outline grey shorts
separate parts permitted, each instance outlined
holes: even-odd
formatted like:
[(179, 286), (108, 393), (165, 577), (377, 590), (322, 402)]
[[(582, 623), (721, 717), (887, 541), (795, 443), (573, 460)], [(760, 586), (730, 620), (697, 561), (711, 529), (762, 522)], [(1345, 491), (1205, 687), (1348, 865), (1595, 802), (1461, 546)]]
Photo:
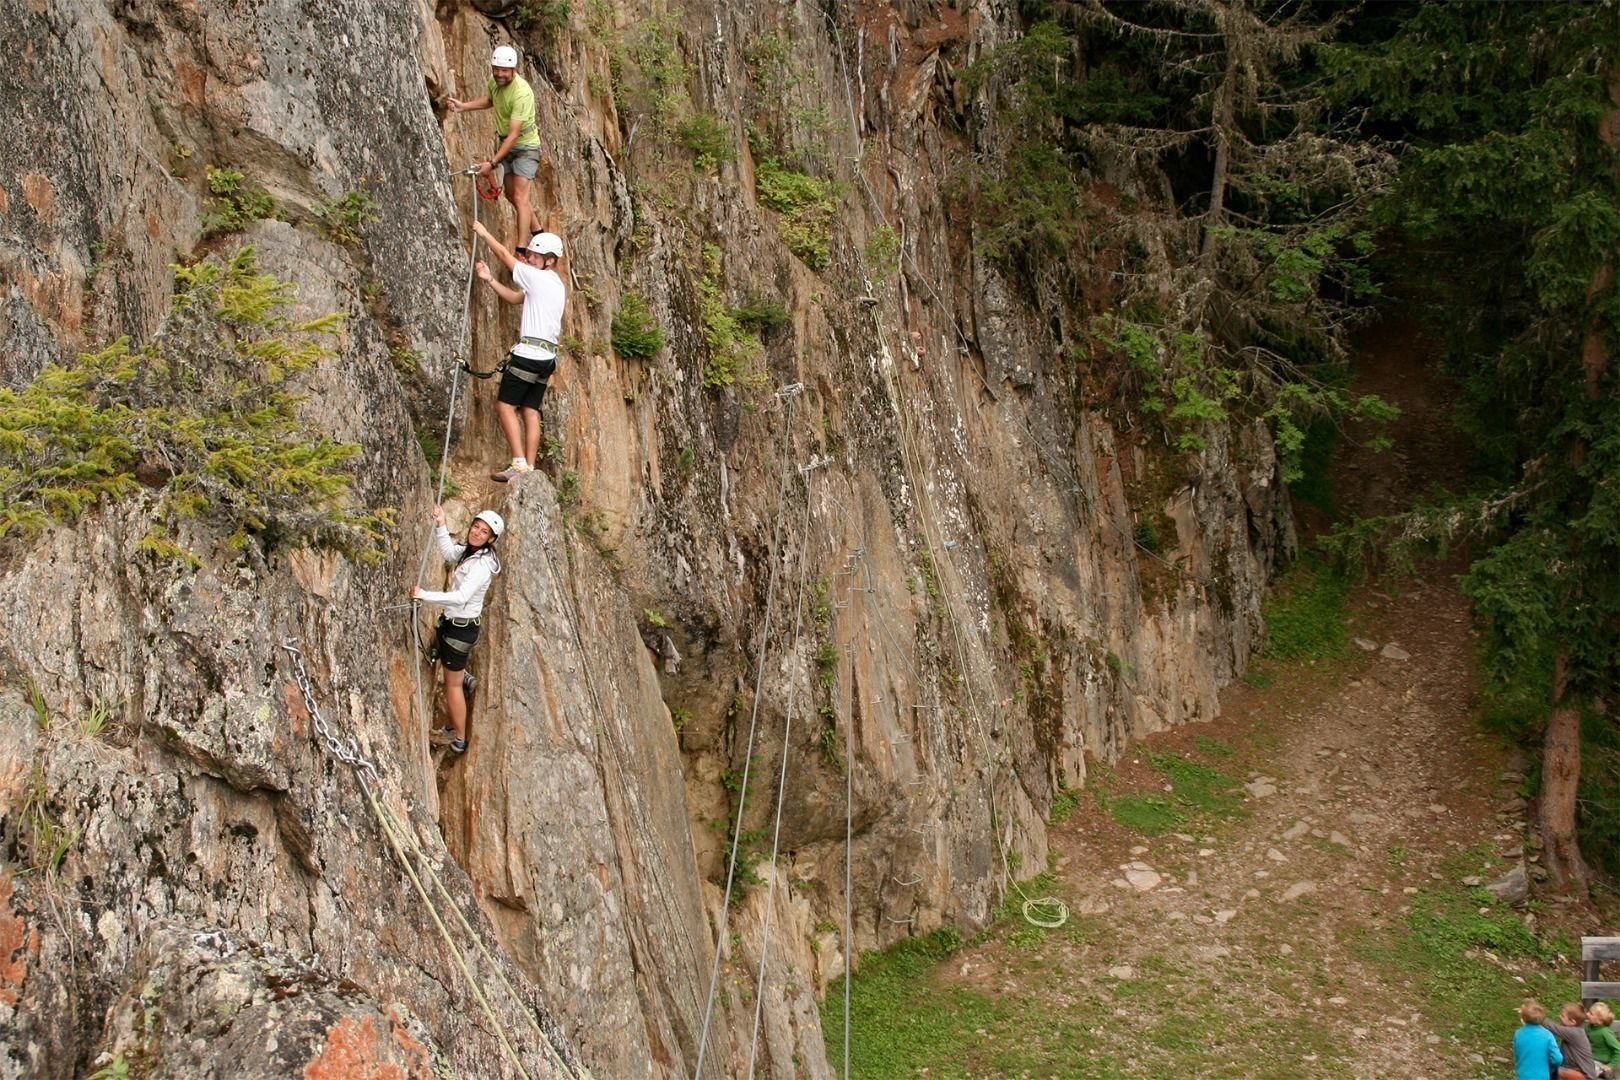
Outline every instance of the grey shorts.
[(516, 147), (495, 163), (516, 175), (528, 179), (535, 179), (543, 151), (541, 147)]

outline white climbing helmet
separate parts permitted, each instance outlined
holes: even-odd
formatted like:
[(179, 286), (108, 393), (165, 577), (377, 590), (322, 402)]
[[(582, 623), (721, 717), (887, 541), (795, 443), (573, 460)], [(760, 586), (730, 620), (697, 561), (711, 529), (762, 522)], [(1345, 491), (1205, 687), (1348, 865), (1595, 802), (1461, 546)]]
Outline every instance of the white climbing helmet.
[(503, 68), (511, 68), (515, 69), (518, 65), (518, 53), (512, 46), (503, 45), (494, 49), (490, 63), (492, 67)]
[(483, 510), (476, 515), (474, 521), (484, 521), (495, 538), (499, 538), (504, 531), (504, 520), (498, 513), (492, 510)]
[(561, 238), (557, 234), (549, 232), (535, 233), (526, 249), (538, 255), (548, 255), (560, 257), (563, 255), (563, 244)]

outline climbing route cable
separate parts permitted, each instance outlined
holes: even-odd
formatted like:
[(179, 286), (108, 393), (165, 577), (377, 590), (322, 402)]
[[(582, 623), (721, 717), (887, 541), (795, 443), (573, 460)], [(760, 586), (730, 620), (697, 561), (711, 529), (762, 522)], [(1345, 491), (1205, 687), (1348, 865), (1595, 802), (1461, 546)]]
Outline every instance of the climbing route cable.
[[(784, 717), (781, 758), (776, 796), (771, 853), (769, 861), (772, 871), (768, 885), (760, 943), (760, 953), (755, 990), (755, 1007), (748, 1063), (744, 1076), (753, 1077), (763, 1010), (766, 973), (774, 908), (774, 893), (779, 870), (778, 861), (782, 814), (787, 784), (787, 768), (791, 744), (792, 725), (797, 704), (798, 679), (790, 676), (788, 697)], [(804, 601), (811, 550), (811, 474), (805, 474), (804, 510), (800, 532), (802, 546), (799, 557), (799, 577), (791, 651), (796, 654), (801, 635)]]
[(770, 562), (765, 611), (760, 630), (756, 683), (735, 822), (731, 835), (729, 859), (721, 912), (722, 924), (717, 935), (711, 966), (707, 997), (694, 1074), (695, 1080), (702, 1080), (719, 976), (722, 947), (725, 938), (724, 921), (729, 911), (730, 897), (734, 885), (737, 860), (768, 654), (769, 634), (774, 606), (786, 495), (793, 468), (791, 457), (791, 421), (794, 399), (803, 388), (795, 384), (777, 392), (784, 402), (783, 427), (777, 454), (783, 465), (776, 508), (774, 536), (767, 555)]
[[(461, 325), (453, 357), (451, 383), (446, 416), (445, 434), (442, 441), (434, 505), (442, 506), (448, 473), (448, 463), (455, 422), (460, 376), (471, 355), (470, 333), (471, 310), (479, 241), (478, 233), (474, 227), (471, 236)], [(425, 737), (432, 727), (421, 670), (423, 653), (420, 603), (413, 599), (410, 619), (413, 654), (412, 668), (417, 710), (422, 733)], [(434, 529), (430, 527), (418, 563), (414, 584), (422, 586), (435, 542)], [(474, 226), (480, 222), (478, 197), (469, 198)], [(462, 137), (464, 151), (470, 152), (467, 135), (463, 124)]]
[[(919, 520), (922, 526), (923, 539), (931, 564), (941, 566), (930, 525), (935, 523), (925, 504), (931, 503), (927, 489), (921, 483), (915, 460), (921, 453), (906, 419), (920, 414), (908, 408), (898, 380), (893, 377), (892, 358), (881, 321), (874, 307), (867, 308), (885, 355), (878, 367), (895, 408), (898, 421), (902, 462), (919, 500)], [(960, 621), (951, 598), (942, 597), (965, 690), (968, 696), (969, 714), (979, 734), (981, 745), (990, 746), (974, 686), (975, 675), (968, 663)], [(1067, 918), (1067, 910), (1054, 898), (1047, 897), (1031, 901), (1013, 879), (1007, 857), (1007, 847), (997, 835), (998, 845), (1001, 850), (1004, 888), (1012, 886), (1025, 901), (1023, 911), (1025, 918), (1033, 923), (1042, 917), (1059, 925)], [(831, 27), (839, 60), (854, 146), (859, 151), (861, 139), (840, 29), (830, 12), (822, 12)], [(999, 750), (992, 757), (986, 778), (992, 829), (996, 828), (997, 816), (994, 779), (995, 771), (1004, 764), (1004, 750)], [(875, 213), (883, 217), (881, 206), (860, 165), (859, 152), (853, 156), (853, 168)], [(871, 279), (863, 252), (856, 248), (854, 253), (867, 293), (872, 291)], [(967, 344), (966, 336), (934, 290), (933, 294), (949, 317), (960, 338)], [(1040, 444), (1030, 431), (1032, 443), (1040, 450)]]

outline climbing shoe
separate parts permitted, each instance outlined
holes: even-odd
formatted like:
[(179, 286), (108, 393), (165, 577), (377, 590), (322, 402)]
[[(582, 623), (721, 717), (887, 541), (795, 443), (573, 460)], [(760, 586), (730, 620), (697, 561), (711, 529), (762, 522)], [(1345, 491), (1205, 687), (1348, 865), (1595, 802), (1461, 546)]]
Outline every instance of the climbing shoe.
[(513, 464), (503, 471), (490, 473), (490, 478), (497, 482), (506, 483), (533, 470), (531, 466)]
[(469, 672), (463, 674), (463, 693), (465, 698), (470, 702), (477, 688), (478, 681), (474, 675)]
[(465, 752), (467, 748), (467, 743), (465, 739), (457, 739), (452, 741), (449, 745), (450, 750), (456, 754), (461, 754)]
[(454, 730), (450, 725), (445, 725), (433, 730), (430, 734), (430, 744), (435, 745), (444, 745), (454, 740), (455, 736)]

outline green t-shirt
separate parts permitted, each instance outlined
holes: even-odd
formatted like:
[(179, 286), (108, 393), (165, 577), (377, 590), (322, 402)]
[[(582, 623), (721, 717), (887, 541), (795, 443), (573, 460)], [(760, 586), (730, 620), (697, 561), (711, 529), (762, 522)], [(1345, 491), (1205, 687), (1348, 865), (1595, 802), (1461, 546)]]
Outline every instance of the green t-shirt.
[(517, 117), (521, 123), (520, 134), (514, 147), (540, 147), (541, 143), (536, 124), (536, 104), (533, 91), (529, 83), (518, 74), (502, 89), (493, 78), (488, 83), (488, 93), (494, 113), (497, 140), (505, 140), (512, 118)]
[(1620, 1063), (1620, 1042), (1611, 1026), (1588, 1025), (1587, 1029), (1592, 1049), (1593, 1057), (1600, 1063), (1607, 1065)]

